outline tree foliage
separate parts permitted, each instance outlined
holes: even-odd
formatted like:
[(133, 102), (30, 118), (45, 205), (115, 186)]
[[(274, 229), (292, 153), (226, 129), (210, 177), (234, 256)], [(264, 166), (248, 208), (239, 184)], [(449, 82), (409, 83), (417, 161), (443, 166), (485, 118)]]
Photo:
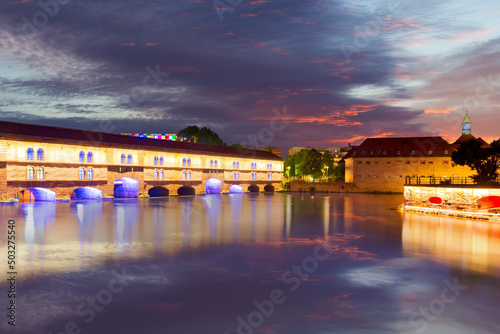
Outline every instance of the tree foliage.
[(302, 177), (311, 176), (316, 179), (321, 177), (327, 173), (329, 177), (337, 172), (334, 166), (334, 160), (332, 154), (327, 151), (322, 154), (314, 149), (304, 149), (295, 154), (289, 155), (285, 158), (284, 169), (285, 175), (289, 177)]
[(474, 170), (478, 174), (473, 176), (474, 179), (484, 181), (492, 180), (498, 176), (498, 170), (500, 166), (500, 139), (492, 142), (491, 147), (480, 147), (484, 144), (479, 140), (473, 139), (463, 143), (458, 150), (452, 153), (452, 161), (457, 164), (463, 166), (467, 166)]
[(212, 130), (206, 127), (199, 128), (198, 126), (189, 126), (184, 129), (178, 132), (178, 137), (187, 137), (188, 141), (194, 142), (202, 144), (221, 145), (225, 145), (219, 135)]

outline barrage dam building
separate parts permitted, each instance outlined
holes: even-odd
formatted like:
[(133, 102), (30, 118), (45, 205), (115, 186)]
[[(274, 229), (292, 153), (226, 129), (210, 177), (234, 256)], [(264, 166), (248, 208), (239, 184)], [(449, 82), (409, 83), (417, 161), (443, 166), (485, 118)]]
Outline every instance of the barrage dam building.
[[(55, 192), (55, 196), (64, 198), (74, 194), (75, 189), (86, 188), (99, 189), (104, 196), (125, 197), (136, 197), (140, 195), (163, 196), (175, 194), (186, 195), (225, 192), (229, 192), (230, 188), (253, 192), (278, 190), (282, 188), (283, 168), (283, 160), (270, 152), (229, 147), (152, 139), (105, 133), (35, 125), (0, 121), (0, 194), (4, 199), (17, 197), (28, 189), (46, 189)], [(130, 182), (136, 189), (131, 192), (123, 191), (123, 187)]]

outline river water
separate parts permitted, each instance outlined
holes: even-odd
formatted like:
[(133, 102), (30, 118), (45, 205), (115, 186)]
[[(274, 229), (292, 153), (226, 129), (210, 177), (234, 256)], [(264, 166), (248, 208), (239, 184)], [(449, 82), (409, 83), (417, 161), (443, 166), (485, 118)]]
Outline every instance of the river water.
[[(403, 202), (402, 195), (277, 193), (273, 194), (240, 194), (90, 202), (54, 203), (30, 203), (1, 206), (0, 247), (2, 281), (0, 285), (1, 333), (177, 333), (181, 334), (216, 333), (309, 333), (500, 333), (500, 223), (447, 218), (405, 213), (394, 209)], [(16, 327), (8, 325), (8, 293), (7, 240), (9, 219), (15, 220), (16, 246)]]

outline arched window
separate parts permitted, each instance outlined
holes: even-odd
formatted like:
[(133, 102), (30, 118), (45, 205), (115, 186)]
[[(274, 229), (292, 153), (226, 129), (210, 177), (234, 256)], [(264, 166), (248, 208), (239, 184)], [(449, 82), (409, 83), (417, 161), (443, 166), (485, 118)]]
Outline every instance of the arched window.
[(237, 168), (236, 167), (236, 161), (233, 161), (233, 169)]
[(214, 160), (214, 168), (217, 168), (217, 160)]
[(187, 166), (190, 167), (191, 165), (191, 160), (189, 157), (187, 161)]
[(80, 168), (79, 171), (79, 178), (80, 180), (84, 180), (85, 178), (85, 170), (84, 168)]
[(272, 173), (270, 173), (269, 176), (269, 180), (272, 180)]
[(210, 160), (210, 168), (213, 168), (213, 160)]
[(43, 161), (44, 155), (44, 153), (43, 148), (42, 150), (41, 148), (37, 150), (37, 160), (39, 161)]
[(269, 164), (269, 169), (272, 170), (272, 164)]
[(133, 158), (131, 154), (129, 154), (127, 159), (127, 163), (130, 164), (132, 164), (132, 158)]
[(234, 172), (233, 172), (233, 179), (234, 181), (236, 177), (236, 173)]
[(93, 178), (93, 170), (92, 168), (88, 168), (87, 173), (87, 178), (88, 180), (92, 180)]
[(182, 166), (185, 167), (186, 165), (186, 158), (183, 158), (182, 162)]
[(83, 163), (85, 158), (85, 152), (83, 151), (82, 150), (79, 154), (79, 162)]
[(236, 168), (239, 169), (239, 161), (237, 161), (236, 164)]
[(38, 167), (37, 170), (37, 179), (39, 180), (43, 180), (44, 178), (44, 168), (42, 167)]
[(188, 171), (187, 174), (187, 180), (191, 180), (191, 171)]
[(161, 169), (159, 178), (163, 180), (164, 178), (164, 171), (162, 170)]
[(154, 179), (157, 180), (158, 178), (158, 170), (154, 170)]
[(34, 178), (34, 168), (32, 167), (28, 167), (27, 170), (27, 180), (33, 180)]
[(165, 157), (161, 156), (159, 161), (161, 162), (159, 162), (160, 166), (163, 166), (164, 164), (164, 158)]
[(125, 164), (126, 159), (126, 155), (124, 154), (122, 154), (121, 157), (121, 164)]
[(182, 175), (182, 179), (185, 180), (186, 180), (186, 171), (183, 171)]
[(93, 154), (92, 152), (88, 152), (87, 155), (87, 161), (88, 163), (92, 163), (93, 161)]
[(33, 148), (28, 148), (27, 151), (27, 160), (29, 161), (33, 161), (34, 157), (34, 152)]
[(239, 180), (239, 172), (237, 172), (236, 175), (236, 179)]
[(155, 166), (158, 165), (158, 156), (155, 156), (154, 159), (154, 164)]

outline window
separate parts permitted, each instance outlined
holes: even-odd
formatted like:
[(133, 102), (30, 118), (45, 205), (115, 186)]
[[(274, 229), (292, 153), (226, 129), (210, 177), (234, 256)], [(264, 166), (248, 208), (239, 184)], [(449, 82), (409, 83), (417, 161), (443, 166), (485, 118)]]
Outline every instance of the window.
[(410, 161), (405, 161), (405, 165), (410, 165)]
[(236, 174), (237, 173), (233, 172), (233, 180), (237, 179), (236, 178)]
[(80, 168), (79, 171), (79, 178), (80, 180), (84, 180), (85, 178), (85, 170), (84, 168)]
[(386, 179), (390, 179), (392, 177), (390, 175), (386, 175)]
[(27, 180), (33, 180), (34, 178), (34, 168), (32, 167), (28, 167), (27, 170)]
[(365, 178), (368, 179), (370, 178), (370, 175), (366, 174), (368, 175), (365, 175)]
[(374, 164), (378, 165), (380, 163), (377, 161), (375, 161)]
[(383, 151), (383, 155), (386, 155), (386, 151)]
[(373, 151), (370, 151), (370, 155), (373, 155)]
[(82, 150), (79, 154), (79, 162), (83, 163), (85, 160), (85, 152), (83, 151)]
[(413, 161), (414, 166), (415, 165), (419, 163), (417, 161)]
[(429, 150), (429, 155), (432, 155), (433, 151), (432, 153), (432, 150)]
[(425, 165), (426, 164), (425, 161), (420, 161), (421, 166), (422, 165)]
[(399, 160), (397, 161), (397, 165), (402, 165), (403, 161)]
[(191, 165), (191, 160), (189, 157), (187, 161), (187, 166), (190, 167)]
[(445, 149), (444, 154), (448, 154), (448, 150), (446, 150)]
[(87, 155), (87, 161), (88, 163), (92, 163), (93, 161), (93, 154), (92, 152), (88, 152)]
[(27, 153), (27, 160), (29, 161), (33, 161), (34, 156), (34, 152), (33, 148), (28, 148)]
[(127, 158), (127, 164), (132, 164), (132, 160), (133, 158), (131, 154), (129, 154)]
[(379, 175), (374, 175), (373, 177), (374, 179), (378, 179), (379, 177)]
[[(273, 165), (271, 164), (270, 163), (270, 168), (268, 169), (272, 170), (273, 169)], [(271, 178), (272, 180), (272, 177)]]
[[(273, 174), (271, 172), (269, 175), (269, 179), (272, 180), (272, 178)], [(271, 164), (271, 166), (272, 166), (272, 165)]]
[(443, 165), (448, 165), (449, 163), (449, 161), (445, 160), (443, 160)]
[(157, 166), (158, 164), (158, 156), (155, 156), (154, 159), (154, 165)]
[(357, 178), (362, 178), (362, 176), (363, 175), (359, 174), (358, 173)]
[(88, 180), (92, 180), (93, 178), (93, 169), (91, 168), (90, 167), (87, 171), (87, 178)]
[(159, 179), (163, 180), (164, 178), (164, 172), (165, 171), (161, 170), (159, 175)]
[(126, 155), (124, 154), (122, 154), (121, 157), (121, 164), (125, 164), (126, 159)]
[(402, 153), (398, 150), (397, 153), (399, 155)]
[(237, 161), (236, 166), (237, 169), (239, 169), (239, 161)]
[(427, 164), (432, 165), (433, 165), (433, 161), (428, 161)]
[(183, 171), (182, 175), (182, 179), (185, 180), (186, 180), (186, 171)]
[(390, 160), (389, 162), (388, 160), (387, 164), (391, 164)]
[(217, 168), (217, 160), (214, 160), (214, 168)]
[(370, 161), (366, 161), (366, 164), (370, 164)]
[(236, 179), (239, 180), (240, 176), (238, 171), (236, 174)]
[(233, 161), (233, 169), (237, 168), (236, 167), (236, 161)]
[(158, 178), (158, 170), (154, 170), (154, 179), (157, 180)]
[(403, 175), (398, 175), (398, 178), (402, 179), (403, 177)]
[(39, 161), (43, 161), (44, 157), (44, 153), (43, 148), (42, 150), (41, 148), (37, 150), (37, 160)]
[(358, 164), (362, 164), (362, 161), (358, 161)]
[(162, 155), (159, 160), (160, 167), (161, 166), (165, 165), (164, 164), (164, 159)]
[(37, 179), (39, 180), (43, 180), (44, 178), (44, 168), (42, 167), (38, 167), (37, 170)]
[(187, 180), (191, 180), (191, 171), (188, 171), (187, 174)]
[(415, 153), (415, 151), (411, 151), (411, 154), (414, 155)]
[(183, 158), (182, 162), (182, 166), (185, 167), (186, 165), (186, 158)]
[(210, 160), (210, 168), (213, 168), (213, 160)]

